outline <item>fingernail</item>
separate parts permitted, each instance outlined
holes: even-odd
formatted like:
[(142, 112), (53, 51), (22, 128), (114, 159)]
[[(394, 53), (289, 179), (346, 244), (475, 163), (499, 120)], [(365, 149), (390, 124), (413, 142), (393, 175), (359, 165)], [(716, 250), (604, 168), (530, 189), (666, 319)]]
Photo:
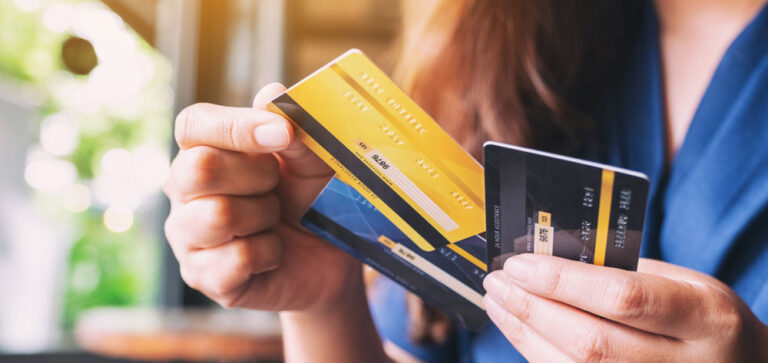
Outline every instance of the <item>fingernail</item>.
[(534, 256), (526, 253), (509, 258), (504, 265), (504, 270), (510, 278), (522, 283), (529, 281), (535, 270), (536, 261)]
[(502, 299), (506, 298), (508, 293), (509, 287), (502, 277), (501, 277), (499, 272), (495, 272), (488, 275), (483, 281), (483, 285), (487, 292), (489, 294)]
[(504, 315), (504, 310), (498, 302), (490, 296), (486, 295), (483, 300), (484, 305), (487, 313), (491, 320), (501, 322)]
[(267, 123), (256, 128), (254, 132), (255, 138), (258, 144), (264, 147), (271, 148), (280, 148), (288, 145), (290, 141), (290, 136), (285, 124), (277, 123)]

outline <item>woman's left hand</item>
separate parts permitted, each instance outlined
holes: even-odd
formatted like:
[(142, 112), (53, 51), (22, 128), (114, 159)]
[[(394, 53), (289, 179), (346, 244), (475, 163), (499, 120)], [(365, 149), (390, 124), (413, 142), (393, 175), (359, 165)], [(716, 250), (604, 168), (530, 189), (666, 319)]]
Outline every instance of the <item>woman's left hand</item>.
[(487, 292), (484, 301), (489, 316), (510, 342), (529, 360), (547, 362), (570, 361), (689, 361), (727, 362), (768, 361), (768, 327), (762, 324), (735, 292), (715, 278), (689, 269), (655, 260), (641, 259), (637, 272), (601, 267), (550, 256), (523, 254), (507, 259), (503, 270), (490, 273), (483, 282)]

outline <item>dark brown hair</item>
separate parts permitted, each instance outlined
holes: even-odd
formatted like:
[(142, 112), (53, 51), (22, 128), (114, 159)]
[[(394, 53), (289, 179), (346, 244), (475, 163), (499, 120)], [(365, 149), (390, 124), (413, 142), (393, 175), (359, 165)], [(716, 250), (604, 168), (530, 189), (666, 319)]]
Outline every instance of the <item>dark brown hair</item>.
[(608, 75), (606, 68), (616, 55), (616, 44), (621, 35), (627, 11), (633, 7), (613, 1), (497, 0), (433, 0), (431, 5), (417, 4), (406, 5), (402, 49), (395, 76), (414, 99), (473, 154), (478, 155), (482, 142), (488, 139), (568, 153), (578, 148), (577, 131), (589, 125), (582, 109), (583, 100), (573, 93)]
[[(639, 1), (579, 0), (566, 1), (544, 0), (434, 0), (405, 3), (402, 49), (395, 77), (410, 95), (472, 154), (479, 158), (482, 144), (487, 139), (563, 153), (575, 153), (581, 146), (581, 134), (587, 132), (590, 122), (588, 115), (591, 92), (596, 93), (604, 77), (610, 77), (621, 50), (618, 45), (627, 40), (623, 30), (632, 26), (625, 21), (637, 10)], [(449, 335), (443, 331), (450, 328), (446, 318), (433, 309), (425, 307), (421, 300), (409, 296), (407, 300), (411, 317), (411, 337), (418, 342), (439, 342)]]

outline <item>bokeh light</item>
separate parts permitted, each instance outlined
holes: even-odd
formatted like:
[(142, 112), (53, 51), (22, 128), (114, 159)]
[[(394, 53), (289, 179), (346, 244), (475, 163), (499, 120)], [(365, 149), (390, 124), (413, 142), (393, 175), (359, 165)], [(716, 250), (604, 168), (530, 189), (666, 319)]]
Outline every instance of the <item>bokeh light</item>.
[(49, 30), (55, 33), (62, 33), (69, 29), (72, 20), (71, 7), (69, 4), (53, 4), (44, 11), (43, 20), (44, 26)]
[(117, 179), (121, 179), (129, 174), (131, 167), (132, 156), (127, 150), (120, 148), (114, 148), (105, 153), (101, 160), (101, 168), (105, 176)]
[(134, 221), (133, 211), (129, 208), (118, 206), (111, 206), (105, 210), (103, 217), (104, 224), (108, 230), (118, 233), (124, 232), (130, 229)]
[(29, 12), (39, 9), (42, 4), (42, 0), (14, 0), (15, 5), (21, 10)]
[(66, 208), (73, 213), (78, 213), (86, 211), (91, 205), (92, 197), (89, 188), (81, 184), (73, 184), (63, 193), (63, 201)]
[(77, 145), (78, 137), (78, 131), (76, 122), (70, 118), (60, 113), (56, 113), (46, 117), (43, 119), (40, 130), (40, 143), (46, 151), (55, 156), (68, 156), (74, 151)]
[(74, 182), (77, 174), (75, 167), (70, 161), (50, 158), (45, 158), (31, 161), (27, 164), (24, 175), (26, 182), (34, 188), (46, 193), (57, 193), (63, 190)]

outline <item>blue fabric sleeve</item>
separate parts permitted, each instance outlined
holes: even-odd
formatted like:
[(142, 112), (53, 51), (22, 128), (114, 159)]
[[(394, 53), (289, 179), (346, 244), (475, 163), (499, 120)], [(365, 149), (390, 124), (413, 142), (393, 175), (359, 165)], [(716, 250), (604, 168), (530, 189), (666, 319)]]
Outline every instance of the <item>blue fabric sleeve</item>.
[(369, 302), (374, 321), (381, 337), (393, 343), (415, 357), (426, 362), (459, 362), (458, 357), (459, 346), (456, 335), (449, 338), (444, 344), (428, 344), (422, 345), (413, 343), (409, 338), (408, 329), (408, 313), (406, 303), (406, 290), (389, 279), (380, 275), (376, 280), (369, 297)]

